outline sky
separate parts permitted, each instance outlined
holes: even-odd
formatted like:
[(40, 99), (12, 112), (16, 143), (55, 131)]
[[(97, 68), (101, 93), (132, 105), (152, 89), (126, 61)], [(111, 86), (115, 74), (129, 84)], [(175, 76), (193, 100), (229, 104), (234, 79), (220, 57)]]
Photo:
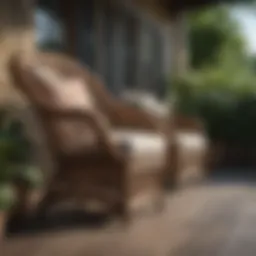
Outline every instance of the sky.
[(247, 8), (245, 7), (236, 7), (231, 9), (231, 15), (232, 15), (236, 18), (239, 23), (241, 27), (241, 31), (244, 36), (248, 46), (248, 52), (252, 54), (256, 55), (256, 7)]
[(57, 42), (61, 40), (61, 29), (58, 23), (54, 18), (53, 16), (49, 15), (50, 14), (42, 9), (38, 9), (36, 12), (35, 20), (38, 33), (37, 34), (37, 41), (39, 42), (43, 42), (49, 40), (49, 38), (54, 41), (58, 41)]

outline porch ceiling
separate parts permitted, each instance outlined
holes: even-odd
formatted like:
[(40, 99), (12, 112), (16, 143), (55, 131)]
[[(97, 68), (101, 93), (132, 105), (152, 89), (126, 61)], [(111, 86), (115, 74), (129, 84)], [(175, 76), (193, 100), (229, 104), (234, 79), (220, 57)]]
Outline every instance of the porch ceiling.
[(166, 8), (168, 9), (170, 13), (177, 12), (184, 10), (190, 9), (192, 8), (196, 8), (204, 5), (211, 4), (230, 3), (238, 1), (236, 0), (158, 0), (159, 3), (163, 3), (165, 7)]
[[(205, 5), (219, 4), (222, 3), (234, 3), (239, 2), (239, 0), (135, 0), (137, 1), (133, 1), (138, 3), (144, 7), (150, 7), (151, 11), (152, 9), (154, 13), (157, 13), (163, 15), (167, 18), (184, 10), (189, 10), (195, 8), (201, 7)], [(241, 3), (242, 2), (250, 2), (250, 0), (243, 0), (245, 1), (240, 0)]]
[(141, 7), (148, 10), (155, 15), (163, 19), (170, 19), (174, 15), (184, 10), (188, 10), (193, 8), (197, 8), (207, 4), (215, 4), (223, 2), (228, 2), (237, 1), (235, 0), (132, 0), (133, 3), (140, 6)]

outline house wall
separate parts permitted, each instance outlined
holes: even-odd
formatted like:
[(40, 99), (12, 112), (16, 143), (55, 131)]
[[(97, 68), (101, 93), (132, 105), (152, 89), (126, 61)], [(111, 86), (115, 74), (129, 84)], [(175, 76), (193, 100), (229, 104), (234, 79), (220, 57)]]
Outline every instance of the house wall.
[(34, 49), (34, 33), (32, 15), (32, 4), (31, 0), (10, 0), (6, 1), (0, 1), (0, 68), (0, 104), (9, 104), (16, 100), (20, 101), (21, 97), (13, 87), (11, 79), (8, 68), (8, 63), (11, 57), (15, 52), (19, 50), (23, 50), (30, 51)]
[(34, 11), (34, 5), (33, 0), (1, 0), (0, 3), (0, 108), (4, 108), (8, 105), (9, 118), (19, 119), (24, 124), (25, 130), (29, 139), (32, 144), (33, 149), (31, 153), (31, 161), (40, 167), (44, 173), (48, 173), (52, 171), (52, 162), (50, 159), (49, 151), (45, 142), (46, 142), (43, 132), (28, 103), (22, 95), (15, 88), (8, 68), (10, 59), (17, 51), (21, 51), (31, 52), (35, 50), (35, 37), (33, 13)]

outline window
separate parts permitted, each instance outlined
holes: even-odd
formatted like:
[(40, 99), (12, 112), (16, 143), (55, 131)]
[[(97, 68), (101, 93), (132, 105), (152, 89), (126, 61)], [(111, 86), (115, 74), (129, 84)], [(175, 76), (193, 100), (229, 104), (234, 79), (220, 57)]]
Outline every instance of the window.
[(154, 93), (160, 94), (160, 87), (162, 87), (163, 79), (163, 39), (160, 32), (158, 27), (153, 23), (145, 21), (142, 23), (141, 30), (140, 51), (139, 55), (140, 75), (139, 79), (140, 87), (143, 89), (152, 91)]
[(138, 20), (134, 17), (130, 15), (128, 12), (125, 16), (124, 31), (123, 49), (124, 55), (124, 70), (125, 68), (124, 77), (124, 84), (129, 88), (133, 88), (135, 87), (137, 83), (136, 78), (137, 66), (138, 62), (137, 53), (138, 41), (137, 32)]
[(36, 38), (38, 47), (42, 49), (52, 50), (57, 51), (61, 51), (64, 49), (65, 39), (64, 27), (61, 19), (59, 13), (59, 1), (40, 0), (38, 3), (35, 14), (36, 34)]
[(111, 6), (105, 6), (103, 14), (104, 26), (103, 32), (104, 34), (104, 45), (105, 55), (104, 57), (105, 75), (104, 75), (106, 83), (108, 87), (112, 92), (116, 93), (115, 90), (114, 85), (115, 81), (115, 63), (114, 56), (116, 52), (115, 47), (115, 25), (114, 10), (109, 7)]
[(64, 51), (66, 46), (81, 62), (86, 64), (90, 67), (99, 71), (103, 78), (108, 89), (115, 94), (119, 94), (123, 89), (141, 89), (150, 90), (154, 93), (163, 93), (164, 83), (163, 74), (164, 62), (164, 34), (155, 22), (129, 9), (111, 2), (103, 2), (99, 1), (97, 6), (94, 0), (80, 1), (75, 1), (70, 11), (67, 5), (62, 5), (67, 2), (60, 0), (39, 0), (36, 12), (37, 41), (40, 48), (60, 51)]
[(164, 73), (163, 69), (164, 69), (163, 63), (164, 59), (163, 60), (164, 54), (164, 38), (162, 37), (161, 30), (156, 27), (155, 26), (152, 32), (152, 42), (153, 46), (152, 53), (152, 64), (153, 68), (152, 75), (152, 80), (151, 87), (158, 96), (162, 97), (165, 93), (165, 80)]
[(139, 66), (140, 72), (139, 83), (140, 88), (142, 88), (146, 90), (150, 89), (152, 86), (152, 78), (154, 71), (153, 49), (153, 41), (152, 32), (151, 28), (148, 23), (144, 22), (141, 25), (140, 38), (141, 36), (140, 43), (140, 47), (139, 58), (140, 68)]
[(77, 38), (76, 43), (77, 41), (76, 53), (77, 57), (84, 63), (88, 65), (89, 67), (93, 68), (95, 65), (94, 60), (95, 62), (95, 47), (94, 49), (95, 42), (95, 38), (94, 15), (94, 1), (92, 0), (89, 0), (85, 1), (80, 1), (78, 5), (77, 6), (77, 11), (76, 9), (77, 15), (76, 14), (77, 20), (76, 22), (77, 26), (77, 32), (76, 34)]

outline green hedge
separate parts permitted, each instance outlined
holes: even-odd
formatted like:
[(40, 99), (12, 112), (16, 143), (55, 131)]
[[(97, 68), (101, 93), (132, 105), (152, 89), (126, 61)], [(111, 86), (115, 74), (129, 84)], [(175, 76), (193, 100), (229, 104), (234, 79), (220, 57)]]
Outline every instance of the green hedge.
[(212, 139), (225, 141), (231, 143), (237, 143), (245, 145), (256, 145), (256, 77), (246, 72), (232, 72), (228, 73), (220, 70), (209, 71), (205, 70), (204, 72), (190, 74), (186, 77), (180, 78), (175, 81), (174, 91), (177, 96), (177, 108), (182, 114), (189, 115), (198, 116), (204, 120), (209, 134)]

